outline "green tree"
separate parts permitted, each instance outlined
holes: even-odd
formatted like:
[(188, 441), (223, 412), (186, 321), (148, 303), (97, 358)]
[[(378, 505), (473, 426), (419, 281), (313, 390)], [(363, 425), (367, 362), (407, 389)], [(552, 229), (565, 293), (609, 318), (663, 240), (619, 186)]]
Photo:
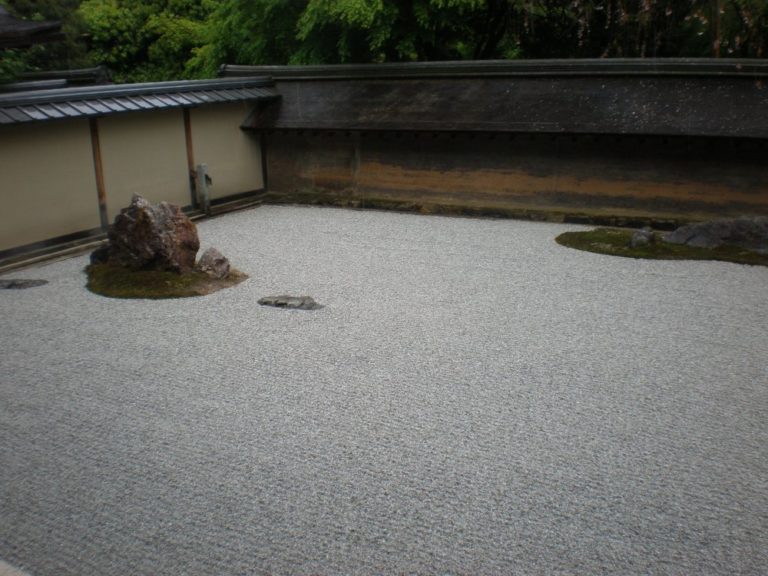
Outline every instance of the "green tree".
[(0, 49), (0, 84), (12, 82), (18, 79), (19, 75), (23, 73), (27, 68), (27, 61), (23, 52), (18, 50), (10, 49), (4, 50)]
[(219, 66), (224, 63), (273, 64), (288, 63), (301, 45), (296, 36), (296, 24), (307, 2), (296, 0), (220, 0), (210, 13), (204, 33), (204, 42), (200, 47), (193, 49), (193, 55), (188, 64), (188, 71), (199, 76), (214, 76)]
[[(0, 63), (0, 74), (10, 76), (21, 68), (63, 68), (97, 64), (108, 65), (117, 81), (144, 81), (213, 76), (222, 63), (269, 64), (353, 63), (477, 59), (606, 57), (765, 57), (768, 53), (768, 0), (0, 0), (22, 17), (62, 20), (67, 38), (66, 42), (34, 47), (28, 51), (5, 52)], [(90, 52), (85, 50), (84, 35), (89, 39)]]
[(764, 0), (700, 0), (691, 15), (698, 20), (701, 27), (697, 33), (697, 37), (707, 37), (710, 42), (709, 48), (713, 56), (744, 57), (762, 58), (768, 56), (768, 2)]
[(515, 3), (502, 0), (223, 0), (212, 14), (205, 45), (196, 51), (195, 66), (204, 73), (211, 74), (222, 63), (269, 64), (349, 63), (479, 58), (512, 58), (518, 54), (517, 42), (511, 34)]
[(205, 37), (206, 19), (219, 2), (212, 0), (85, 0), (80, 7), (80, 12), (90, 32), (91, 56), (94, 60), (109, 67), (116, 80), (126, 82), (166, 80), (193, 76), (187, 65), (195, 49), (203, 45)]
[(91, 66), (92, 62), (87, 52), (86, 33), (86, 24), (77, 12), (82, 0), (6, 0), (4, 3), (11, 13), (18, 17), (31, 20), (53, 20), (62, 22), (62, 31), (65, 38), (61, 41), (33, 46), (23, 51), (23, 56), (19, 55), (20, 59), (24, 61), (24, 70), (54, 70), (78, 68)]
[(222, 0), (211, 15), (204, 42), (189, 65), (200, 73), (213, 74), (221, 63), (260, 64), (291, 64), (511, 58), (638, 57), (763, 57), (768, 50), (768, 0), (324, 0)]
[(523, 56), (531, 58), (552, 57), (763, 57), (768, 49), (768, 1), (760, 0), (531, 0), (517, 34)]

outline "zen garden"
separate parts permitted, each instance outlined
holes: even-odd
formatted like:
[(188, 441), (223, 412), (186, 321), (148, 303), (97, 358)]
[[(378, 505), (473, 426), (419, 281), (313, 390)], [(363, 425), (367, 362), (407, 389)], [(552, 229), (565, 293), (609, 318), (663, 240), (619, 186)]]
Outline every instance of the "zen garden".
[(0, 229), (0, 576), (235, 574), (764, 574), (768, 563), (768, 360), (768, 3), (764, 0), (420, 0), (302, 0), (0, 0), (0, 170), (4, 179)]

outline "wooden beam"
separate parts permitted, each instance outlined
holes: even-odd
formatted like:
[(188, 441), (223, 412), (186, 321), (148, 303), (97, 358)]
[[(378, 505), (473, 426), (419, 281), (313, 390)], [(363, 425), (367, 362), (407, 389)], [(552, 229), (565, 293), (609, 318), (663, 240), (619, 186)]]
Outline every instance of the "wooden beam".
[(186, 148), (186, 153), (188, 169), (190, 193), (192, 206), (198, 207), (198, 203), (196, 180), (196, 169), (194, 157), (194, 150), (191, 120), (191, 113), (189, 108), (184, 108), (183, 113)]
[(109, 227), (109, 220), (107, 208), (106, 190), (104, 178), (98, 123), (98, 118), (92, 118), (89, 120), (91, 141), (98, 200), (101, 226), (104, 231)]

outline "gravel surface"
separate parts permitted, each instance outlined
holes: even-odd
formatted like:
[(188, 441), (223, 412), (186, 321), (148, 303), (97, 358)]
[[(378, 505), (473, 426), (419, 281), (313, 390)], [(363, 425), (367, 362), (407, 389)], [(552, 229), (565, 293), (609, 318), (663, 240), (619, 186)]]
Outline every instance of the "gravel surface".
[[(262, 207), (199, 223), (202, 247), (215, 246), (252, 277), (238, 286), (206, 297), (169, 301), (110, 300), (84, 290), (84, 256), (5, 275), (49, 280), (44, 287), (0, 291), (0, 559), (36, 575), (413, 574), (766, 574), (768, 546), (768, 269), (724, 263), (639, 261), (579, 252), (555, 244), (554, 237), (577, 226), (294, 207)], [(258, 306), (258, 298), (273, 294), (310, 295), (326, 307), (313, 312)]]

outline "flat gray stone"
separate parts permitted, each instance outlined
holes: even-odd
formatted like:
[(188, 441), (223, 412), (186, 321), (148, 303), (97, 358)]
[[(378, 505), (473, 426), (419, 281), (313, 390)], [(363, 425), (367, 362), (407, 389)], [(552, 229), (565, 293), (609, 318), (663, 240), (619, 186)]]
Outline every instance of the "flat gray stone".
[(0, 280), (0, 289), (24, 289), (44, 285), (49, 282), (45, 280), (33, 279), (12, 279), (10, 280)]
[(315, 301), (311, 296), (298, 296), (280, 295), (278, 296), (270, 296), (264, 297), (258, 300), (259, 305), (270, 306), (279, 308), (308, 310), (314, 310), (322, 308), (324, 307)]

